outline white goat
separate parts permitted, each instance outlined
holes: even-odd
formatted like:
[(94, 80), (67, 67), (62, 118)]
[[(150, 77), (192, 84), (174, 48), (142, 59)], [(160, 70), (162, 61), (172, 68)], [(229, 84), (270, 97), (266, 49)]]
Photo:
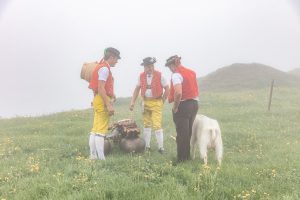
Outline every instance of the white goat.
[(221, 135), (221, 131), (218, 123), (217, 120), (212, 119), (207, 117), (203, 115), (197, 115), (193, 124), (193, 127), (192, 134), (190, 142), (192, 155), (192, 159), (195, 159), (196, 149), (196, 144), (197, 144), (200, 152), (200, 156), (203, 160), (205, 165), (207, 165), (207, 151), (211, 148), (215, 150), (216, 158), (218, 162), (219, 165), (221, 165), (223, 154), (223, 144)]

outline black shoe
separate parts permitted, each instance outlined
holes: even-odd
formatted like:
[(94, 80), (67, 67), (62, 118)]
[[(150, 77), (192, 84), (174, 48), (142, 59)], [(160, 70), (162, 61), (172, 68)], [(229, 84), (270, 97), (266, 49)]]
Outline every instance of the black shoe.
[(162, 149), (160, 149), (157, 151), (161, 154), (165, 154), (165, 150), (161, 148)]
[(152, 151), (151, 150), (151, 148), (149, 147), (145, 147), (145, 151), (148, 152)]

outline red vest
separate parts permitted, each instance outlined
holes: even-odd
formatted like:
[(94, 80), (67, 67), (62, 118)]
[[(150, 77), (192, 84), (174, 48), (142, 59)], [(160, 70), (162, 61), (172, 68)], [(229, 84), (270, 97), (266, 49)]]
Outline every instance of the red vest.
[[(195, 72), (182, 66), (181, 66), (176, 69), (176, 73), (180, 73), (183, 78), (182, 87), (182, 100), (185, 100), (197, 98), (199, 95), (197, 80)], [(172, 81), (171, 79), (171, 82), (170, 93), (168, 99), (170, 103), (174, 101), (174, 87)]]
[[(153, 98), (160, 98), (162, 96), (163, 92), (163, 87), (161, 83), (161, 72), (154, 70), (154, 71), (151, 84), (151, 89)], [(144, 72), (140, 74), (140, 79), (141, 91), (141, 95), (144, 99), (145, 96), (145, 94), (147, 87), (147, 74)]]
[(98, 93), (98, 84), (99, 78), (98, 71), (103, 67), (107, 67), (109, 71), (109, 75), (107, 81), (105, 83), (105, 87), (106, 95), (110, 97), (113, 97), (114, 95), (114, 80), (112, 74), (110, 70), (110, 65), (105, 62), (100, 62), (98, 66), (94, 69), (90, 82), (89, 87), (91, 89), (96, 93)]

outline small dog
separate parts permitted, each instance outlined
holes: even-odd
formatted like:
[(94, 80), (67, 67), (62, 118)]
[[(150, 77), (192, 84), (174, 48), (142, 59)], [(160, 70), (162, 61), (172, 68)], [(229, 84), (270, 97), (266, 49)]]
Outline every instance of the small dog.
[(207, 165), (207, 152), (209, 148), (211, 148), (215, 150), (216, 158), (220, 167), (221, 164), (223, 155), (223, 144), (221, 136), (221, 131), (218, 123), (217, 120), (212, 119), (207, 117), (203, 115), (198, 114), (195, 119), (194, 124), (193, 122), (192, 134), (190, 142), (192, 154), (192, 159), (195, 159), (196, 149), (196, 143), (198, 146), (200, 151), (200, 155), (201, 159), (203, 159), (205, 165)]

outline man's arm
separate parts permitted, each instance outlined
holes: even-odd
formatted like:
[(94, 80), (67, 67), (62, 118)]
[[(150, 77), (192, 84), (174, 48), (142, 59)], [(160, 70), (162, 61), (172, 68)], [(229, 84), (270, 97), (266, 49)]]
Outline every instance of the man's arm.
[(173, 111), (175, 114), (178, 110), (178, 108), (181, 100), (182, 94), (182, 84), (178, 84), (174, 85), (174, 98)]
[(164, 93), (162, 99), (163, 97), (163, 101), (164, 103), (167, 98), (168, 98), (170, 91), (170, 89), (168, 85), (164, 87)]
[(140, 88), (140, 86), (136, 86), (135, 90), (134, 90), (130, 105), (130, 110), (132, 111), (134, 107), (136, 100), (139, 94), (141, 86)]
[(107, 95), (105, 89), (105, 81), (101, 80), (99, 80), (98, 83), (98, 93), (102, 98), (107, 109), (109, 113), (109, 115), (113, 115), (114, 114), (114, 110), (112, 105), (110, 101), (110, 99)]

